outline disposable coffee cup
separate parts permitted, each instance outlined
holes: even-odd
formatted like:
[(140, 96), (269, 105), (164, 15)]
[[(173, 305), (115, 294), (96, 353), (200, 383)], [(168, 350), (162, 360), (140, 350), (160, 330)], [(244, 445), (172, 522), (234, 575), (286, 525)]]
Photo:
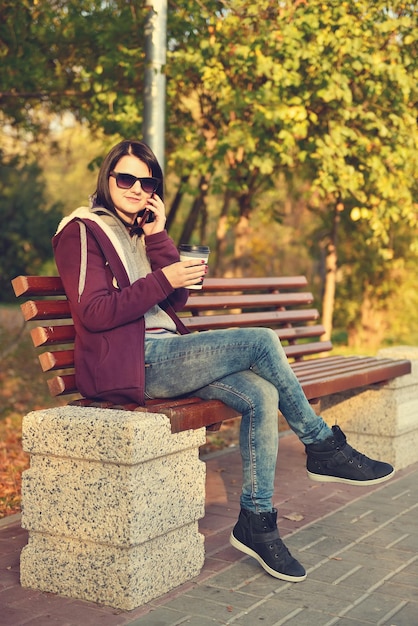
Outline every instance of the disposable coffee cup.
[[(180, 261), (188, 261), (192, 259), (196, 261), (195, 265), (200, 265), (203, 261), (207, 264), (210, 250), (209, 246), (186, 244), (180, 244), (179, 248), (180, 256)], [(203, 281), (193, 285), (188, 286), (189, 289), (202, 289)]]

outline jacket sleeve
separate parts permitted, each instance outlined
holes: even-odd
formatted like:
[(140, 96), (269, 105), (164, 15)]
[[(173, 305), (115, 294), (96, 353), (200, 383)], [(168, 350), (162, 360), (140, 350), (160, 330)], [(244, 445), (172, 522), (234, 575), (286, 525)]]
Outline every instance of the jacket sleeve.
[[(127, 324), (139, 319), (153, 306), (164, 302), (168, 299), (180, 308), (187, 298), (187, 289), (174, 290), (156, 262), (151, 273), (130, 285), (122, 265), (123, 276), (118, 276), (121, 285), (119, 285), (95, 237), (87, 230), (87, 261), (85, 271), (85, 282), (81, 279), (81, 255), (80, 230), (78, 222), (70, 222), (54, 240), (54, 251), (56, 263), (73, 313), (90, 332), (101, 332)], [(162, 258), (167, 255), (161, 252), (157, 258)], [(183, 292), (173, 296), (175, 291)]]
[[(173, 241), (165, 230), (158, 233), (145, 237), (145, 242), (147, 255), (150, 261), (151, 267), (153, 272), (157, 270), (165, 267), (180, 260), (179, 253)], [(175, 289), (168, 295), (167, 299), (169, 303), (175, 311), (179, 311), (184, 307), (189, 295), (189, 291), (184, 287), (179, 289)]]

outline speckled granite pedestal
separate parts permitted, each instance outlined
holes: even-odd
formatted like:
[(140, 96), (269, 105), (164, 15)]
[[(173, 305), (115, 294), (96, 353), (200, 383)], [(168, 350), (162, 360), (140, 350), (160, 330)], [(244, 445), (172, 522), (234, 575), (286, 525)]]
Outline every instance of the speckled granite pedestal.
[(205, 493), (205, 464), (198, 459), (198, 449), (205, 441), (205, 428), (171, 435), (169, 420), (162, 415), (91, 408), (63, 407), (28, 413), (23, 422), (23, 447), (31, 456), (31, 467), (23, 474), (22, 493), (22, 526), (29, 530), (29, 540), (21, 555), (21, 582), (22, 586), (102, 603), (113, 607), (130, 610), (147, 602), (197, 575), (203, 566), (204, 556), (203, 536), (198, 532), (198, 520), (204, 515)]
[(361, 392), (349, 392), (333, 395), (321, 401), (321, 414), (330, 425), (338, 423), (345, 433), (350, 444), (373, 458), (387, 461), (399, 470), (418, 461), (418, 347), (400, 346), (380, 350), (378, 356), (385, 358), (410, 359), (412, 366), (411, 374), (399, 377), (380, 387), (370, 387)]

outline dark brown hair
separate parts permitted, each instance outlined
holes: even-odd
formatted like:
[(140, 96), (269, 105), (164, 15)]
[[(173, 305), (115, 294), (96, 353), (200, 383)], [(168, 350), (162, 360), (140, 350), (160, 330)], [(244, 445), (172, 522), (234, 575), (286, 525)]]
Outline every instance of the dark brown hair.
[(161, 181), (155, 193), (163, 200), (163, 173), (156, 157), (148, 145), (138, 140), (123, 140), (112, 148), (105, 158), (101, 166), (98, 177), (97, 188), (92, 197), (94, 206), (101, 206), (114, 212), (114, 208), (109, 189), (109, 178), (110, 172), (114, 170), (118, 162), (123, 156), (132, 155), (136, 157), (147, 165), (151, 172), (152, 177), (158, 178)]

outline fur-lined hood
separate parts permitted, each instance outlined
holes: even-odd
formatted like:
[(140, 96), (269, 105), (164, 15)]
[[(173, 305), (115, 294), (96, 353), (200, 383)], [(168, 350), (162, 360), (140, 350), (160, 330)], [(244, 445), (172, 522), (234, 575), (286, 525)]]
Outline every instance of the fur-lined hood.
[(71, 222), (75, 220), (79, 222), (80, 226), (81, 244), (82, 248), (81, 259), (85, 258), (86, 252), (86, 244), (85, 227), (83, 223), (86, 220), (93, 222), (101, 228), (111, 242), (125, 269), (131, 281), (133, 277), (129, 276), (129, 269), (124, 250), (120, 242), (112, 230), (100, 216), (100, 213), (115, 217), (114, 214), (110, 211), (104, 208), (96, 207), (93, 209), (89, 207), (80, 207), (76, 209), (69, 215), (63, 218), (58, 225), (55, 236), (59, 235), (64, 228)]

